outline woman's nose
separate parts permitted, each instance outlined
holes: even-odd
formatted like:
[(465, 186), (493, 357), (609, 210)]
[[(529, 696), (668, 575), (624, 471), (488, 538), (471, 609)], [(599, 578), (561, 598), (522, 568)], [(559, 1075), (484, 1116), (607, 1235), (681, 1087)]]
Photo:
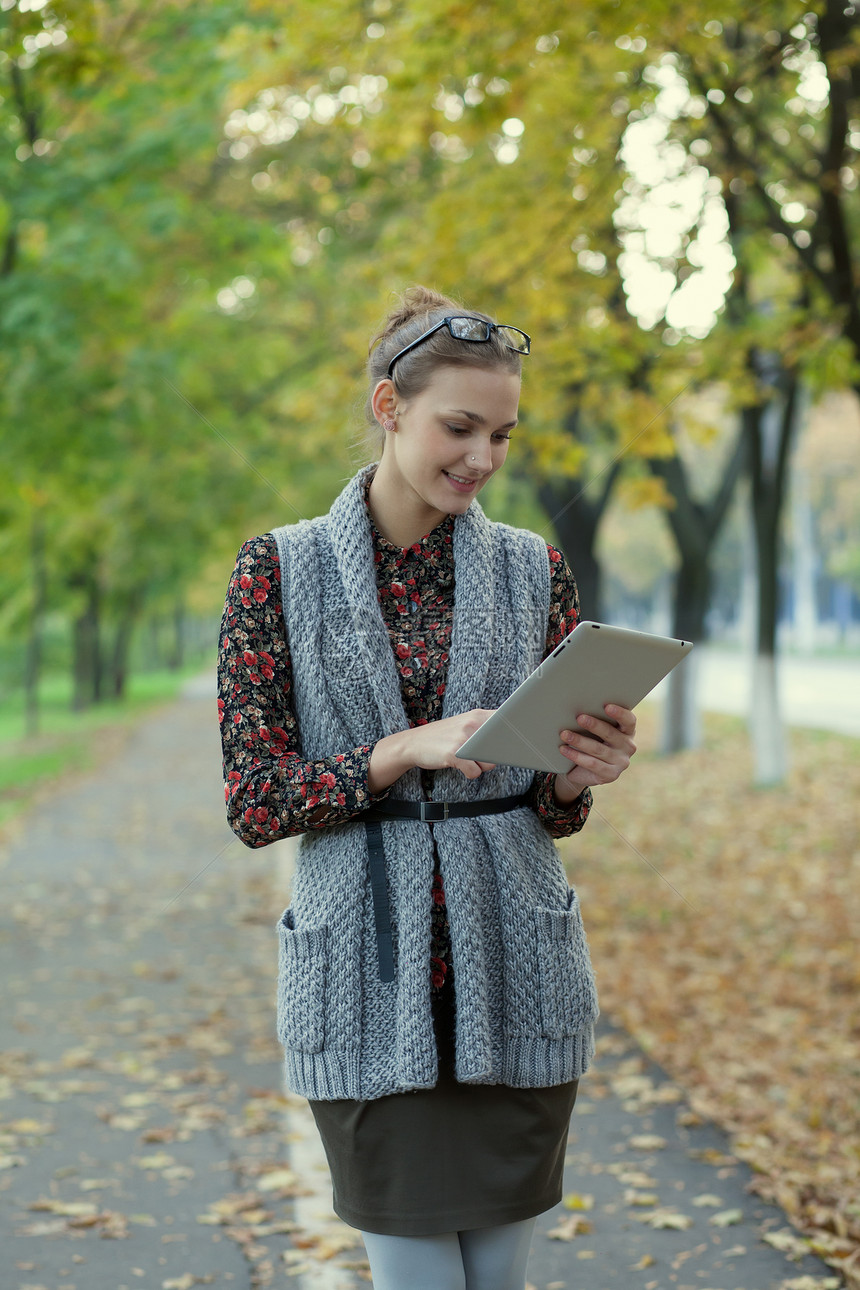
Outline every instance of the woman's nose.
[(491, 470), (492, 462), (491, 448), (488, 441), (482, 439), (471, 444), (467, 453), (467, 462), (472, 469), (479, 469), (483, 471)]

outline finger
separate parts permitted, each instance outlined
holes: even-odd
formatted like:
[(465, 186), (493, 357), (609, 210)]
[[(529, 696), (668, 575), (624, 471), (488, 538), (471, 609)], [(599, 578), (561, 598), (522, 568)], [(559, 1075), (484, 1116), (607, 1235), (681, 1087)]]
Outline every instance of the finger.
[[(591, 734), (587, 734), (576, 731), (564, 730), (561, 733), (562, 746), (589, 755), (601, 758), (605, 758), (612, 752), (614, 745), (609, 742), (609, 737), (603, 741), (595, 727)], [(596, 722), (596, 726), (605, 725), (605, 723)]]
[(590, 785), (611, 783), (615, 781), (626, 767), (629, 759), (625, 757), (623, 759), (609, 758), (591, 754), (580, 750), (576, 752), (576, 769), (584, 778), (585, 783)]
[(563, 731), (562, 736), (564, 741), (560, 746), (560, 752), (577, 766), (587, 770), (592, 774), (599, 770), (601, 774), (601, 782), (611, 782), (628, 766), (636, 745), (624, 736), (620, 744), (605, 743), (575, 732)]
[(625, 734), (632, 736), (635, 732), (637, 724), (637, 717), (633, 711), (615, 704), (606, 704), (604, 707), (607, 714), (612, 719)]
[(478, 778), (482, 773), (483, 768), (479, 762), (469, 760), (454, 758), (453, 768), (458, 769), (462, 772), (467, 779), (473, 780)]
[(610, 746), (619, 748), (626, 746), (635, 728), (635, 717), (631, 731), (627, 730), (589, 714), (582, 714), (577, 716), (577, 723), (585, 729), (592, 738), (597, 739)]
[(486, 771), (491, 770), (496, 768), (496, 764), (482, 761), (475, 763), (480, 767), (482, 771)]

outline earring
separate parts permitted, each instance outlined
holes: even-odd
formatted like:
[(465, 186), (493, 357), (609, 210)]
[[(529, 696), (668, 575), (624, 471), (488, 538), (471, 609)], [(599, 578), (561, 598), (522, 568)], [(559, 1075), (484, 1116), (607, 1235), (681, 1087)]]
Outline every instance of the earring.
[(383, 420), (382, 425), (383, 430), (387, 432), (393, 432), (396, 428), (396, 421), (392, 418), (387, 418)]

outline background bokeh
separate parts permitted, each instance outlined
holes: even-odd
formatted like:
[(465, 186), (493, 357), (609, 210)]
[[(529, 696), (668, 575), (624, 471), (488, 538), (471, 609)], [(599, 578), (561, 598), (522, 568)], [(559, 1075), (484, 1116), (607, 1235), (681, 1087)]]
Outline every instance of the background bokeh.
[[(567, 857), (583, 895), (606, 1007), (686, 1088), (699, 1115), (721, 1122), (756, 1172), (755, 1188), (793, 1220), (799, 1250), (819, 1253), (851, 1287), (860, 1286), (859, 988), (857, 673), (860, 650), (860, 22), (852, 0), (738, 2), (396, 0), (0, 0), (0, 823), (16, 818), (69, 767), (107, 760), (140, 706), (175, 693), (188, 674), (212, 674), (223, 593), (243, 539), (326, 509), (361, 460), (366, 346), (399, 289), (424, 282), (531, 333), (521, 413), (508, 464), (481, 496), (491, 516), (536, 529), (563, 548), (578, 579), (585, 615), (696, 640), (695, 658), (718, 660), (708, 697), (718, 708), (742, 667), (751, 681), (745, 721), (698, 716), (696, 666), (679, 668), (662, 708), (644, 710), (636, 769), (608, 791)], [(787, 737), (777, 677), (790, 663), (802, 700)], [(42, 929), (42, 896), (9, 917)], [(819, 677), (830, 678), (831, 716), (821, 713)]]
[[(126, 694), (130, 676), (179, 664), (188, 652), (210, 645), (234, 550), (247, 535), (325, 508), (359, 459), (366, 345), (394, 290), (419, 280), (532, 332), (520, 432), (507, 471), (485, 494), (490, 512), (539, 529), (563, 546), (578, 576), (585, 613), (687, 636), (753, 643), (766, 660), (780, 643), (800, 649), (856, 648), (860, 582), (858, 405), (860, 322), (857, 295), (860, 34), (852, 4), (702, 5), (541, 4), (370, 3), (80, 3), (1, 0), (0, 427), (2, 434), (0, 669), (4, 692), (34, 734), (45, 703), (71, 702), (78, 711)], [(695, 739), (689, 694), (678, 694), (669, 748)], [(758, 769), (763, 782), (785, 773), (774, 749)]]

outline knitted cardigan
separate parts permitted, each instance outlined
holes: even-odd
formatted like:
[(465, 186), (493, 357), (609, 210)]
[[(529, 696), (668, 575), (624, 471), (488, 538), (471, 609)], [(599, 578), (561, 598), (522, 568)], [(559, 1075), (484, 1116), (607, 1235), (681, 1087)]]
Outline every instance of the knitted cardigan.
[[(554, 843), (531, 808), (425, 825), (416, 820), (386, 820), (382, 824), (394, 943), (395, 980), (384, 984), (379, 977), (365, 829), (360, 819), (301, 836), (290, 905), (279, 922), (278, 1032), (285, 1049), (287, 1085), (308, 1099), (370, 1099), (436, 1084), (437, 1062), (428, 970), (434, 838), (443, 874), (451, 932), (456, 994), (456, 1078), (461, 1082), (533, 1088), (579, 1079), (591, 1061), (597, 998), (576, 892), (570, 889)], [(371, 533), (362, 490), (368, 467), (351, 480), (326, 516), (273, 530), (280, 556), (284, 619), (294, 667), (294, 701), (304, 757), (313, 761), (408, 728), (395, 661), (377, 599)], [(540, 662), (546, 638), (550, 585), (546, 545), (537, 535), (488, 520), (475, 500), (454, 524), (455, 596), (451, 653), (442, 717), (499, 705)], [(434, 795), (437, 800), (468, 801), (524, 793), (533, 772), (500, 766), (471, 781), (452, 768), (435, 773)], [(392, 786), (392, 797), (421, 799), (420, 772), (412, 768)]]

